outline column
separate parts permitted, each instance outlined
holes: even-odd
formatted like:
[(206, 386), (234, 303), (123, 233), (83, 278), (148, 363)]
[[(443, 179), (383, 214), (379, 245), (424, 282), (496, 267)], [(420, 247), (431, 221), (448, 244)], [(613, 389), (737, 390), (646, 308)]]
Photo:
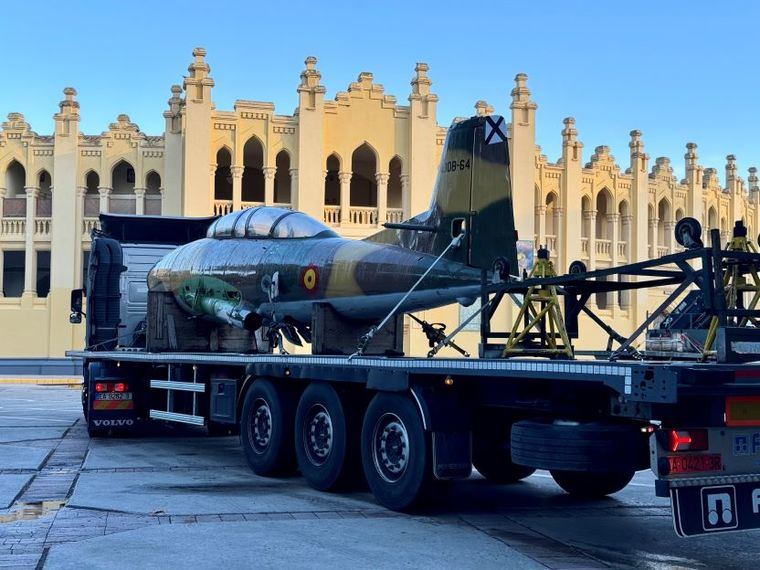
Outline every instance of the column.
[(74, 260), (75, 275), (78, 280), (83, 273), (82, 266), (82, 237), (84, 234), (84, 202), (87, 191), (86, 187), (79, 186), (76, 190), (75, 223), (75, 230), (76, 242), (75, 246), (76, 256)]
[[(299, 176), (299, 168), (292, 168), (289, 170), (290, 178), (290, 206), (292, 210), (294, 203), (298, 203), (297, 198), (293, 193), (298, 192)], [(324, 201), (324, 194), (323, 189), (321, 193), (323, 197), (321, 201)], [(324, 205), (323, 203), (322, 214), (323, 216)]]
[[(555, 205), (553, 214), (554, 220), (555, 244), (554, 246), (556, 251), (553, 252), (556, 257), (555, 260), (555, 269), (559, 273), (566, 271), (569, 265), (569, 261), (564, 258), (563, 249), (561, 243), (564, 233), (562, 225), (564, 218), (563, 219), (564, 209)], [(577, 248), (581, 247), (579, 243), (576, 247)], [(576, 259), (579, 259), (579, 255)]]
[(649, 258), (652, 259), (658, 257), (658, 245), (659, 247), (658, 238), (658, 227), (659, 223), (657, 218), (649, 218), (649, 233), (650, 239)]
[(138, 215), (145, 215), (145, 197), (147, 190), (146, 188), (138, 188), (134, 188), (135, 200), (135, 213)]
[(512, 101), (510, 107), (512, 112), (511, 133), (511, 161), (510, 161), (515, 223), (519, 235), (525, 238), (532, 238), (534, 234), (533, 219), (531, 212), (534, 206), (533, 202), (535, 194), (535, 157), (536, 151), (535, 128), (535, 117), (537, 106), (531, 99), (531, 93), (527, 86), (527, 74), (521, 73), (515, 76), (515, 86), (511, 93)]
[(265, 185), (264, 192), (264, 203), (268, 206), (274, 204), (274, 186), (276, 171), (276, 167), (267, 166), (262, 168), (263, 172)]
[[(617, 212), (611, 214), (607, 214), (606, 221), (611, 232), (610, 248), (611, 248), (610, 254), (611, 264), (614, 267), (620, 265), (618, 250), (619, 234), (619, 222), (620, 216)], [(612, 309), (612, 313), (614, 318), (618, 303), (618, 296), (616, 292), (607, 293), (607, 307)], [(615, 279), (613, 276), (611, 279)]]
[(244, 170), (244, 166), (232, 166), (230, 167), (232, 178), (232, 200), (233, 204), (232, 206), (233, 210), (239, 210), (242, 206), (242, 182)]
[(109, 200), (112, 189), (108, 187), (99, 187), (98, 190), (100, 198), (100, 213), (108, 213), (109, 209)]
[(39, 188), (35, 187), (26, 187), (26, 216), (25, 239), (25, 275), (23, 297), (31, 297), (36, 295), (36, 253), (34, 249), (35, 219), (37, 199), (39, 195)]
[(349, 213), (350, 207), (350, 184), (352, 176), (352, 172), (339, 172), (340, 188), (340, 203), (341, 207), (340, 212), (340, 223), (343, 224), (348, 223), (350, 219)]
[(415, 213), (408, 210), (410, 202), (408, 195), (410, 188), (410, 178), (408, 174), (402, 174), (400, 178), (401, 182), (402, 194), (402, 206), (403, 210), (402, 219), (406, 220), (412, 217)]
[(623, 231), (622, 233), (625, 244), (625, 256), (623, 261), (628, 262), (631, 258), (631, 250), (632, 246), (631, 241), (631, 231), (633, 216), (629, 214), (621, 217)]
[(676, 222), (671, 220), (672, 221), (666, 221), (664, 225), (665, 229), (665, 243), (668, 247), (668, 253), (675, 253), (675, 245), (676, 245), (674, 233)]
[(563, 213), (560, 224), (555, 224), (558, 244), (558, 268), (565, 272), (571, 262), (582, 258), (581, 240), (583, 219), (582, 214), (582, 153), (583, 145), (577, 138), (578, 133), (575, 127), (575, 119), (571, 117), (566, 117), (563, 122), (565, 126), (562, 132), (562, 166), (563, 170), (560, 182), (560, 194), (559, 205), (561, 209), (555, 210)]
[(3, 216), (4, 208), (4, 199), (6, 195), (7, 191), (7, 189), (2, 187), (0, 187), (0, 220)]
[(4, 265), (4, 252), (2, 248), (0, 248), (0, 298), (4, 298), (3, 287)]
[(593, 271), (596, 267), (596, 220), (597, 210), (589, 210), (584, 213), (584, 220), (588, 228), (588, 246), (589, 264), (588, 269)]
[(376, 173), (375, 177), (377, 185), (377, 224), (380, 225), (384, 224), (387, 220), (387, 188), (389, 177), (389, 173)]
[(618, 243), (619, 241), (619, 225), (620, 215), (616, 212), (611, 214), (607, 214), (606, 220), (611, 229), (611, 249), (610, 256), (612, 261), (612, 265), (615, 266), (619, 265)]
[(535, 207), (535, 214), (536, 224), (535, 228), (536, 232), (536, 241), (537, 239), (536, 249), (541, 246), (547, 246), (546, 241), (546, 225), (545, 221), (546, 207), (543, 205), (539, 205)]

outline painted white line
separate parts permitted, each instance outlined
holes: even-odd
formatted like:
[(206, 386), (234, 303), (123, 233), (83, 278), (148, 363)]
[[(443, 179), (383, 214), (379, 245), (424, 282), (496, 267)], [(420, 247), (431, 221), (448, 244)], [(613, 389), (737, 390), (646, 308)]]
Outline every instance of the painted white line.
[[(654, 484), (647, 484), (630, 482), (627, 486), (634, 486), (650, 488), (654, 488)], [(553, 479), (551, 475), (539, 473), (535, 473), (530, 477), (538, 477), (542, 478)]]

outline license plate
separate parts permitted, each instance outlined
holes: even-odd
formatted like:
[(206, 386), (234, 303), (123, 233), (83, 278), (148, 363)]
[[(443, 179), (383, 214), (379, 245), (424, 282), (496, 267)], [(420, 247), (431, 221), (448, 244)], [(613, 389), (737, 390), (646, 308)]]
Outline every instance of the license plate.
[(675, 455), (667, 457), (669, 471), (669, 475), (689, 473), (722, 471), (722, 460), (720, 454), (711, 454), (705, 455), (689, 454), (687, 455)]
[(756, 529), (760, 528), (760, 482), (726, 485), (700, 486), (674, 488), (670, 490), (674, 527), (679, 536), (684, 537), (732, 531)]
[(112, 401), (127, 400), (132, 400), (132, 393), (126, 392), (120, 393), (95, 393), (95, 400), (108, 400)]

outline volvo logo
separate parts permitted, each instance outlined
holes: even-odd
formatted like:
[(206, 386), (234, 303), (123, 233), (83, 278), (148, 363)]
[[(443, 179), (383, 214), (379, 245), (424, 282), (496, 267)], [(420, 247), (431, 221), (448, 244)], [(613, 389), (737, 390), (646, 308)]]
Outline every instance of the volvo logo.
[(104, 420), (92, 420), (95, 427), (118, 427), (131, 426), (134, 424), (134, 420), (130, 419), (108, 419)]

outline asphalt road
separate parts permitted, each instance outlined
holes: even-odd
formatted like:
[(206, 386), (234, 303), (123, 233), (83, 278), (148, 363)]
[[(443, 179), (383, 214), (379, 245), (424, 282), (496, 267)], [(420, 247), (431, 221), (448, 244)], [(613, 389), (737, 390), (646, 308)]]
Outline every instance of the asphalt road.
[(433, 506), (424, 513), (406, 516), (380, 509), (366, 491), (338, 494), (319, 493), (307, 487), (301, 478), (269, 479), (257, 477), (247, 469), (236, 438), (208, 438), (203, 432), (174, 429), (143, 438), (89, 440), (82, 422), (78, 391), (66, 388), (23, 385), (0, 385), (0, 567), (91, 568), (138, 567), (167, 569), (192, 567), (383, 568), (722, 568), (757, 568), (760, 549), (757, 533), (741, 533), (680, 540), (673, 532), (668, 501), (654, 497), (652, 473), (641, 472), (625, 490), (606, 500), (581, 502), (564, 495), (547, 474), (540, 472), (517, 485), (493, 486), (478, 476), (442, 487)]

